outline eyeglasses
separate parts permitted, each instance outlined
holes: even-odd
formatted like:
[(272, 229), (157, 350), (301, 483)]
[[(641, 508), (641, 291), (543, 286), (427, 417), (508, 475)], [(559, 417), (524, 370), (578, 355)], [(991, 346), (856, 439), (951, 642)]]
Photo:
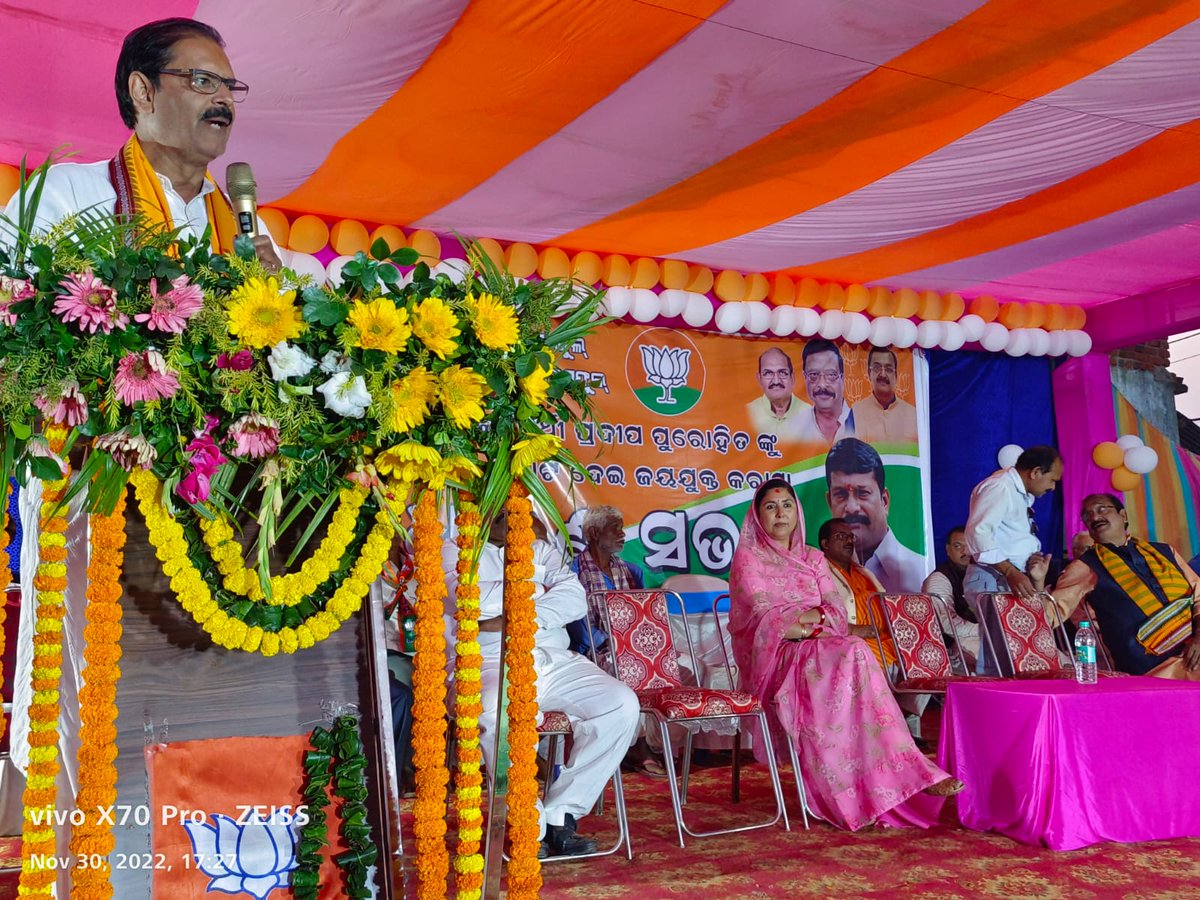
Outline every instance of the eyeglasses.
[(879, 374), (888, 374), (895, 375), (897, 371), (897, 367), (895, 365), (887, 364), (870, 364), (869, 369), (870, 373), (878, 375)]
[(772, 370), (768, 369), (759, 371), (759, 375), (769, 380), (773, 380), (777, 379), (782, 380), (792, 377), (792, 369), (784, 369)]
[(242, 102), (248, 94), (249, 86), (243, 82), (235, 79), (228, 79), (203, 69), (189, 68), (191, 69), (159, 69), (157, 73), (189, 78), (191, 89), (201, 94), (210, 95), (216, 94), (223, 84), (230, 92), (234, 102)]
[(1085, 525), (1095, 516), (1105, 516), (1116, 511), (1116, 506), (1106, 504), (1104, 505), (1098, 505), (1082, 511), (1081, 515), (1081, 519)]
[(842, 372), (835, 370), (827, 370), (823, 372), (814, 372), (804, 371), (805, 380), (810, 383), (816, 383), (822, 381), (835, 383), (842, 378)]

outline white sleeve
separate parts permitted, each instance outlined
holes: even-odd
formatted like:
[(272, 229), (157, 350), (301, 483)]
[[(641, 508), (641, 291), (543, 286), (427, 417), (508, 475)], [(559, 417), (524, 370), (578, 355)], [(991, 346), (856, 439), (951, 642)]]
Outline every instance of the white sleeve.
[(536, 599), (538, 624), (541, 629), (556, 629), (583, 618), (587, 611), (586, 594), (581, 582), (565, 562), (560, 554), (547, 544), (539, 541), (534, 544), (534, 559), (535, 567), (545, 591)]
[(965, 531), (965, 538), (973, 560), (990, 565), (995, 565), (1007, 559), (1007, 551), (998, 545), (995, 533), (997, 528), (1004, 519), (1010, 504), (1007, 487), (1002, 479), (990, 479), (977, 487), (971, 499), (969, 516)]
[(929, 574), (922, 585), (921, 593), (936, 595), (941, 597), (952, 603), (953, 601), (953, 590), (948, 578), (941, 572), (935, 570)]

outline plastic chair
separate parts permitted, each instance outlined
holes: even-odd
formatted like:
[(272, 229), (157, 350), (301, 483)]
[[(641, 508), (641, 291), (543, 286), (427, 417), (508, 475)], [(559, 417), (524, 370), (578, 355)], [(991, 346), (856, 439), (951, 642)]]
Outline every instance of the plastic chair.
[[(668, 618), (667, 599), (670, 594), (683, 612), (692, 671), (696, 671), (693, 649), (681, 599), (676, 593), (659, 590), (636, 591), (604, 591), (593, 594), (611, 643), (613, 674), (637, 693), (643, 714), (652, 716), (658, 724), (663, 745), (670, 792), (680, 846), (685, 847), (684, 834), (699, 837), (745, 831), (775, 825), (782, 817), (785, 827), (790, 830), (764, 709), (759, 699), (744, 691), (683, 686)], [(769, 770), (776, 801), (776, 811), (770, 820), (738, 827), (700, 831), (691, 829), (684, 820), (679, 784), (676, 780), (674, 756), (669, 730), (670, 724), (685, 725), (707, 720), (755, 718), (759, 723), (767, 745)], [(690, 754), (684, 758), (685, 773), (690, 766)]]
[[(893, 692), (919, 694), (944, 693), (949, 683), (986, 679), (954, 674), (950, 650), (946, 646), (944, 635), (945, 624), (950, 624), (951, 631), (956, 634), (944, 600), (932, 594), (900, 594), (876, 593), (868, 601), (868, 612), (872, 627), (876, 630), (876, 642), (883, 655), (883, 625), (891, 637), (896, 650), (897, 664), (894, 671), (887, 667), (886, 675)], [(955, 651), (963, 671), (967, 671), (960, 642), (955, 640)], [(883, 619), (882, 624), (876, 621), (876, 611)]]
[(986, 621), (998, 625), (1003, 641), (994, 636), (992, 627), (982, 628), (989, 652), (1002, 676), (1020, 678), (1075, 679), (1074, 665), (1065, 667), (1055, 636), (1057, 631), (1063, 646), (1071, 646), (1052, 596), (1044, 591), (1026, 599), (1009, 592), (980, 593), (978, 601), (981, 610), (991, 609)]

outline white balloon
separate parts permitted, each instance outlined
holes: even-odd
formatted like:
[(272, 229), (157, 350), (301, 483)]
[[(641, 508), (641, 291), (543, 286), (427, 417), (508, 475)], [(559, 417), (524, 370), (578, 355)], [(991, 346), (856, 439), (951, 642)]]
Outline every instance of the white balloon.
[(431, 270), (434, 276), (444, 274), (455, 284), (462, 284), (470, 273), (471, 269), (470, 263), (464, 259), (447, 259), (439, 263)]
[(660, 313), (660, 303), (657, 295), (651, 290), (644, 288), (634, 288), (633, 293), (633, 299), (630, 310), (631, 316), (637, 321), (643, 323), (649, 323), (658, 317)]
[(308, 275), (313, 278), (315, 285), (320, 286), (324, 285), (327, 275), (325, 267), (315, 256), (306, 253), (294, 252), (289, 267), (298, 275)]
[(997, 460), (1000, 468), (1009, 468), (1013, 467), (1024, 450), (1020, 445), (1012, 444), (1007, 444), (1001, 448), (998, 453)]
[(1092, 337), (1085, 331), (1079, 330), (1069, 331), (1067, 351), (1071, 356), (1080, 357), (1087, 354), (1092, 349)]
[(921, 348), (930, 349), (940, 344), (943, 336), (943, 329), (947, 323), (929, 320), (920, 322), (917, 326), (916, 344)]
[(796, 324), (796, 309), (791, 306), (782, 306), (771, 309), (769, 330), (777, 336), (783, 337), (794, 333)]
[(845, 313), (840, 310), (826, 310), (820, 314), (821, 323), (817, 333), (822, 337), (831, 340), (842, 336), (845, 322)]
[(918, 331), (918, 326), (910, 320), (906, 318), (895, 318), (894, 333), (892, 339), (893, 345), (898, 348), (909, 348), (916, 342)]
[(333, 258), (326, 266), (327, 282), (334, 287), (340, 287), (343, 281), (342, 274), (343, 267), (355, 257), (348, 255), (343, 255)]
[(871, 321), (868, 339), (874, 346), (886, 347), (892, 344), (895, 331), (896, 318), (888, 317), (879, 317)]
[(871, 320), (863, 314), (858, 312), (846, 313), (843, 330), (844, 341), (854, 344), (864, 343), (870, 336)]
[(745, 323), (747, 315), (746, 304), (739, 302), (724, 302), (716, 309), (715, 320), (717, 326), (720, 331), (727, 334), (738, 333)]
[(662, 291), (658, 296), (661, 314), (666, 317), (677, 317), (681, 315), (686, 306), (691, 295), (689, 292), (679, 289), (670, 289)]
[(1124, 457), (1124, 464), (1130, 471), (1140, 475), (1150, 473), (1158, 464), (1158, 454), (1152, 447), (1140, 446), (1126, 450)]
[(610, 287), (605, 294), (602, 304), (605, 314), (619, 318), (625, 316), (631, 309), (634, 297), (633, 291), (626, 287)]
[(957, 323), (962, 327), (964, 334), (965, 342), (975, 342), (980, 340), (987, 324), (982, 318), (974, 314), (969, 314), (960, 318)]
[(1126, 434), (1117, 438), (1116, 443), (1120, 446), (1122, 450), (1127, 451), (1137, 447), (1144, 446), (1144, 443), (1138, 435), (1130, 434)]
[(1029, 340), (1028, 329), (1020, 329), (1010, 330), (1005, 348), (1005, 352), (1012, 357), (1020, 357), (1025, 355), (1028, 351), (1030, 341)]
[(703, 327), (712, 321), (714, 313), (712, 302), (706, 296), (693, 292), (687, 292), (689, 297), (682, 313), (683, 320), (690, 326), (697, 328)]
[(294, 251), (284, 247), (278, 247), (278, 254), (283, 268), (291, 268), (291, 261), (294, 254)]
[(959, 322), (944, 322), (944, 332), (939, 346), (944, 350), (949, 351), (956, 351), (962, 348), (966, 341), (966, 337), (964, 330)]
[(1007, 346), (1009, 335), (1008, 329), (1000, 323), (987, 323), (979, 340), (982, 347), (990, 352), (1000, 352)]
[(576, 282), (571, 284), (569, 299), (565, 299), (559, 308), (563, 312), (574, 310), (592, 293), (590, 287)]
[(1049, 345), (1045, 355), (1052, 357), (1059, 357), (1066, 355), (1069, 343), (1069, 331), (1057, 330), (1049, 333)]
[(821, 327), (822, 321), (820, 314), (814, 309), (806, 307), (796, 307), (796, 333), (801, 336), (808, 337), (816, 334)]
[(1041, 328), (1028, 329), (1029, 337), (1029, 355), (1041, 357), (1047, 355), (1050, 345), (1050, 333)]
[(742, 303), (748, 308), (745, 328), (752, 333), (761, 334), (767, 331), (770, 325), (771, 308), (765, 303), (760, 301)]

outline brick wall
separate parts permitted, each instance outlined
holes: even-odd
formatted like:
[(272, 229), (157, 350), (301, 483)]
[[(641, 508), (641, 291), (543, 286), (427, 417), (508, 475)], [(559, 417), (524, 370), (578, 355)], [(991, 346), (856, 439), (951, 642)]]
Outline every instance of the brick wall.
[(1123, 368), (1136, 369), (1147, 371), (1159, 368), (1165, 369), (1170, 363), (1170, 351), (1167, 339), (1162, 339), (1115, 350), (1110, 353), (1110, 359), (1113, 364)]

